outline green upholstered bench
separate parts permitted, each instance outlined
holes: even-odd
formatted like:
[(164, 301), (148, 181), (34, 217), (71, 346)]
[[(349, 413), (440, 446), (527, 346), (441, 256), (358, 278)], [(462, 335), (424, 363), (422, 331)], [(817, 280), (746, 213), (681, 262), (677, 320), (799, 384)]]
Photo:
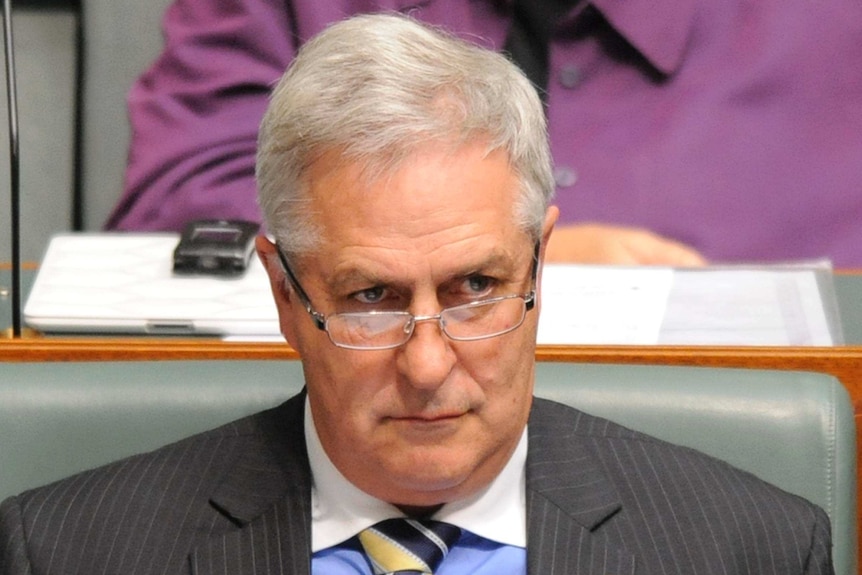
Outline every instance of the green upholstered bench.
[[(554, 399), (671, 441), (694, 447), (723, 459), (822, 506), (832, 518), (835, 562), (838, 574), (856, 574), (856, 452), (853, 414), (847, 392), (833, 376), (804, 372), (649, 366), (540, 363), (537, 367), (536, 395)], [(302, 369), (299, 361), (155, 361), (151, 362), (0, 363), (0, 498), (111, 460), (150, 449), (276, 404), (302, 388)]]

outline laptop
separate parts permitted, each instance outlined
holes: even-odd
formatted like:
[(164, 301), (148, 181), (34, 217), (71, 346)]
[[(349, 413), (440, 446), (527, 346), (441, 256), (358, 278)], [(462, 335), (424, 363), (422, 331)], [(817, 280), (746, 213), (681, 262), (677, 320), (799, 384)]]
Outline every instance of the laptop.
[(45, 334), (111, 334), (233, 336), (270, 338), (279, 336), (277, 313), (264, 267), (254, 254), (244, 275), (235, 278), (177, 275), (173, 274), (173, 251), (179, 240), (179, 233), (64, 233), (51, 238), (23, 311), (24, 321), (28, 326)]

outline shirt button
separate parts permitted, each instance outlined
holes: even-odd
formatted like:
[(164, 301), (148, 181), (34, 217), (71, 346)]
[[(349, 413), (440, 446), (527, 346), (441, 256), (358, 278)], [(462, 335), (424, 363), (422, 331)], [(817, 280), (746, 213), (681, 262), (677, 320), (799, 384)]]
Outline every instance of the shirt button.
[(555, 168), (554, 173), (554, 179), (557, 186), (563, 188), (571, 187), (575, 184), (578, 178), (576, 171), (572, 168), (563, 166)]
[(568, 89), (574, 89), (581, 83), (581, 72), (578, 67), (570, 65), (561, 69), (558, 75), (559, 82), (564, 87)]

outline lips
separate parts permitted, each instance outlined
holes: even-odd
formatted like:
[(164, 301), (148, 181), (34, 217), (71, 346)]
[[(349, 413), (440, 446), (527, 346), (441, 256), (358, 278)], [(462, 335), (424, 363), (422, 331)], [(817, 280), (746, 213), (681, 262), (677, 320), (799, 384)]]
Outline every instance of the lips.
[(454, 420), (459, 418), (460, 414), (458, 415), (445, 415), (429, 417), (424, 417), (408, 418), (408, 420), (414, 421), (431, 423), (438, 422)]
[(456, 422), (462, 418), (467, 413), (458, 411), (460, 412), (441, 412), (411, 415), (393, 417), (389, 418), (392, 422), (421, 427), (425, 427), (444, 426)]
[(398, 421), (405, 421), (421, 423), (429, 423), (452, 420), (456, 419), (463, 414), (445, 414), (423, 415), (395, 417), (391, 419)]
[(460, 419), (469, 414), (474, 412), (474, 407), (466, 402), (457, 401), (453, 402), (433, 401), (428, 401), (411, 407), (406, 405), (393, 409), (384, 419), (396, 422), (410, 422), (418, 424), (427, 424), (451, 422)]

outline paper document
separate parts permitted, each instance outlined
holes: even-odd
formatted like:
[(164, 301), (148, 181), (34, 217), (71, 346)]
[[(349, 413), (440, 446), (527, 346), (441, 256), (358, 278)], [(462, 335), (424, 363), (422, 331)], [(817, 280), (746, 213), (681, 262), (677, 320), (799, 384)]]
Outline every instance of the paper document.
[(835, 300), (831, 282), (831, 268), (828, 269), (828, 280), (821, 278), (817, 268), (769, 267), (765, 268), (728, 268), (677, 271), (667, 312), (657, 343), (665, 345), (699, 345), (831, 346), (842, 342), (839, 324), (833, 327), (829, 312), (829, 299)]
[(636, 268), (601, 266), (546, 265), (543, 271), (541, 299), (542, 307), (537, 338), (538, 344), (606, 344), (651, 345), (658, 341), (673, 280), (673, 268)]
[(830, 346), (843, 343), (832, 282), (832, 270), (827, 261), (792, 265), (689, 268), (628, 267), (549, 264), (543, 269), (542, 308), (538, 337), (539, 344), (686, 345)]

